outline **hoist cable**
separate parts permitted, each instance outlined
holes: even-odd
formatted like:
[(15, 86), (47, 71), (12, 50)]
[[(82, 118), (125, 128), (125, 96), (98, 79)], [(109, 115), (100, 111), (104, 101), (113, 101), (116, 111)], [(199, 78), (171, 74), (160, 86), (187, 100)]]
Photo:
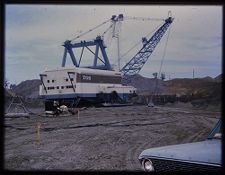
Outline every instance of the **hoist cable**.
[(160, 66), (159, 73), (160, 75), (162, 68), (162, 67), (165, 57), (167, 46), (168, 41), (170, 32), (170, 27), (169, 29), (166, 41), (163, 54)]
[[(170, 27), (168, 33), (166, 40), (164, 49), (163, 54), (161, 61), (159, 70), (158, 75), (159, 77), (160, 75), (162, 70), (162, 66), (165, 58), (166, 50), (169, 37), (170, 31)], [(158, 86), (158, 79), (156, 75), (156, 80), (155, 87), (153, 95), (156, 95), (157, 94)], [(151, 101), (152, 103), (152, 99), (151, 97)]]

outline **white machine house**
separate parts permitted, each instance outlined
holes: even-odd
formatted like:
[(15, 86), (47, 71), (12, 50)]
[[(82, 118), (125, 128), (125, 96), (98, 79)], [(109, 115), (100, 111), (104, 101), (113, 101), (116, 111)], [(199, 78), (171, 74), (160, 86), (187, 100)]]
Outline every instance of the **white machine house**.
[(49, 101), (59, 100), (61, 105), (63, 102), (67, 104), (69, 103), (65, 101), (71, 100), (72, 103), (79, 99), (81, 102), (102, 103), (106, 102), (111, 103), (116, 103), (124, 101), (128, 98), (135, 94), (136, 90), (133, 86), (125, 86), (121, 84), (121, 72), (113, 71), (84, 68), (72, 67), (74, 68), (60, 68), (53, 70), (48, 70), (40, 74), (42, 82), (39, 90), (40, 97)]

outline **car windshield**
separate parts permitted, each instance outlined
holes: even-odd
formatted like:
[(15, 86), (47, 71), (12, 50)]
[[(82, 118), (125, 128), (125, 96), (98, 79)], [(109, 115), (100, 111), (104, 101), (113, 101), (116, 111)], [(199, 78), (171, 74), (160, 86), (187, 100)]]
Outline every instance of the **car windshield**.
[(222, 137), (221, 129), (220, 131), (215, 133), (213, 137), (214, 138), (221, 139)]
[(211, 132), (208, 137), (208, 139), (221, 139), (222, 137), (221, 124), (221, 120), (219, 120)]
[(214, 132), (216, 133), (214, 134), (213, 138), (216, 138), (221, 139), (222, 137), (221, 127), (220, 127), (218, 132)]

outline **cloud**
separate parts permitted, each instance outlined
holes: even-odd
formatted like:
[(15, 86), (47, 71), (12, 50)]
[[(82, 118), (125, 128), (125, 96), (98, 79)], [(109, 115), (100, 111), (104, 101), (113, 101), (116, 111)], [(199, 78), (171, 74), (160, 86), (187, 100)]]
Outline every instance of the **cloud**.
[[(64, 49), (61, 45), (67, 39), (73, 38), (81, 32), (87, 31), (90, 29), (115, 15), (122, 13), (126, 16), (166, 18), (170, 9), (175, 19), (171, 26), (169, 40), (167, 47), (166, 58), (168, 64), (163, 67), (168, 71), (175, 71), (177, 72), (191, 69), (191, 63), (196, 63), (196, 66), (202, 67), (201, 61), (205, 61), (205, 65), (209, 63), (208, 69), (215, 70), (221, 64), (222, 56), (222, 6), (167, 6), (125, 5), (6, 5), (5, 33), (6, 39), (5, 46), (6, 50), (6, 77), (12, 81), (21, 81), (27, 79), (37, 78), (41, 70), (47, 66), (50, 68), (60, 66)], [(145, 21), (130, 21), (128, 22), (124, 21), (122, 26), (121, 45), (120, 53), (123, 54), (136, 43), (153, 30), (161, 22)], [(148, 74), (156, 70), (160, 62), (165, 45), (166, 35), (159, 44), (140, 73), (144, 74)], [(111, 64), (117, 61), (116, 41), (115, 40), (110, 43), (107, 49)], [(132, 58), (142, 46), (141, 41), (138, 47), (134, 48), (122, 61), (123, 65)], [(83, 38), (87, 39), (93, 39), (110, 25), (106, 24), (102, 30), (97, 30)], [(212, 72), (204, 69), (205, 73)], [(28, 70), (24, 74), (21, 70)], [(219, 67), (216, 73), (222, 70)], [(71, 63), (70, 58), (67, 63)], [(26, 69), (28, 64), (30, 69)]]

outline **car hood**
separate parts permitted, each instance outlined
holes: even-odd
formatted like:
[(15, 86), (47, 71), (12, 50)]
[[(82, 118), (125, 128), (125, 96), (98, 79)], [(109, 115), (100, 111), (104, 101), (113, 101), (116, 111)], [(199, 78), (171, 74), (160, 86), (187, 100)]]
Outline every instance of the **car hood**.
[(158, 158), (183, 161), (193, 162), (206, 164), (210, 164), (221, 165), (221, 159), (222, 153), (221, 140), (219, 139), (207, 139), (207, 140), (199, 142), (190, 143), (175, 145), (166, 146), (148, 149), (145, 150), (140, 154), (139, 159), (146, 158)]

